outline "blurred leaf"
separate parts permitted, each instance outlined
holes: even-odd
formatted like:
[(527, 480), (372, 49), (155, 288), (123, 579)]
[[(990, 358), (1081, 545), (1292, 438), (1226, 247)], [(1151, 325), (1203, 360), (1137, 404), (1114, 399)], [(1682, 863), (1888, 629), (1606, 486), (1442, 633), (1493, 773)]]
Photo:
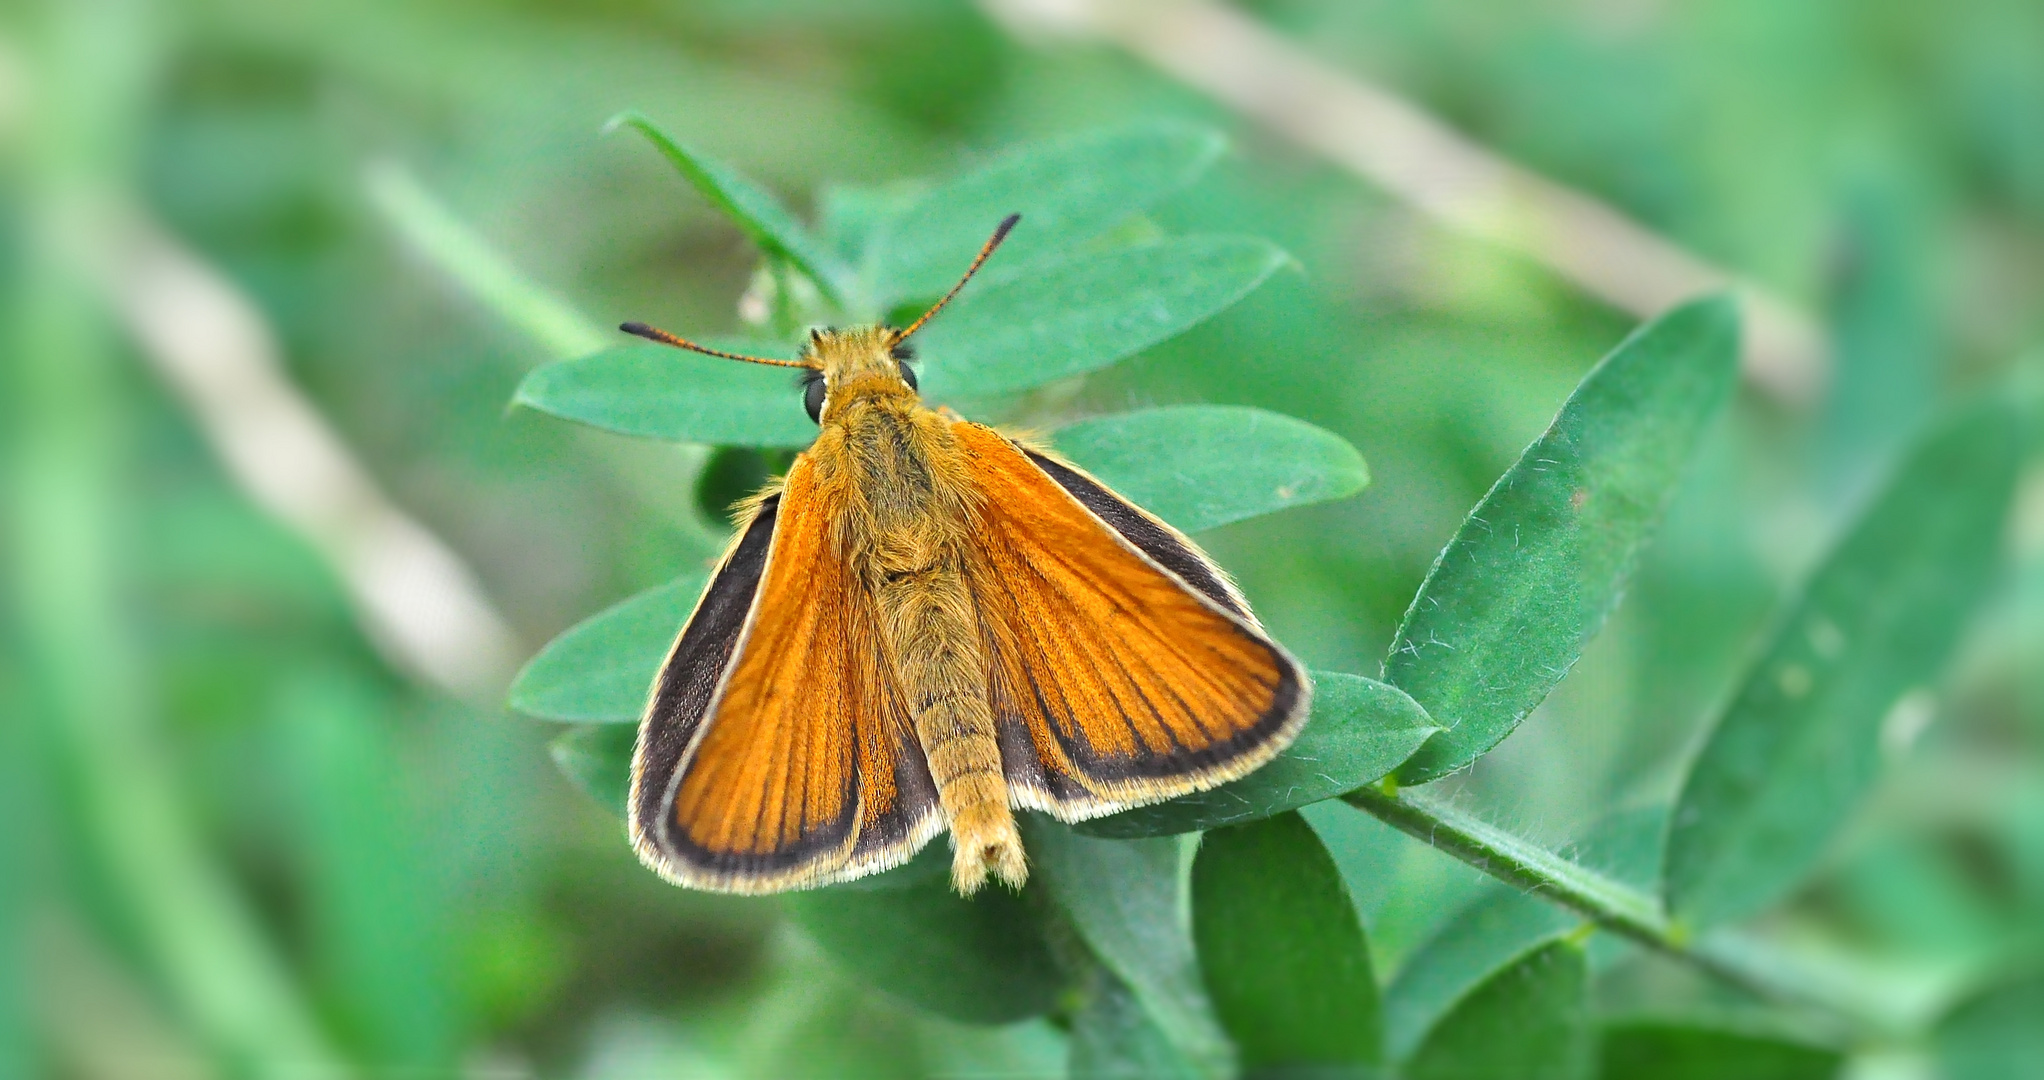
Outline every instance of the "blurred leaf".
[(620, 819), (626, 816), (632, 758), (637, 732), (635, 725), (603, 724), (571, 727), (555, 737), (549, 745), (550, 757), (575, 785)]
[[(1463, 995), (1494, 973), (1535, 948), (1573, 932), (1585, 921), (1576, 913), (1502, 882), (1491, 882), (1400, 964), (1384, 995), (1386, 1040), (1392, 1057), (1407, 1055), (1435, 1022)], [(1626, 883), (1650, 888), (1658, 869), (1661, 838), (1668, 818), (1665, 806), (1615, 812), (1592, 827), (1569, 855), (1573, 863)]]
[(1233, 406), (1178, 406), (1090, 418), (1059, 429), (1052, 438), (1058, 452), (1128, 498), (1186, 533), (1196, 532), (1291, 507), (1343, 498), (1360, 491), (1369, 481), (1367, 467), (1360, 453), (1341, 437), (1300, 420), (1253, 408)]
[(999, 222), (1010, 213), (1021, 213), (1022, 221), (999, 255), (1004, 267), (1018, 267), (1052, 254), (1065, 252), (1103, 233), (1196, 179), (1218, 158), (1226, 143), (1211, 129), (1175, 123), (1152, 123), (1054, 140), (1011, 150), (970, 173), (932, 185), (883, 231), (871, 268), (873, 291), (887, 306), (902, 300), (936, 298), (954, 283)]
[(1586, 1016), (1587, 965), (1581, 947), (1568, 942), (1555, 942), (1537, 949), (1476, 987), (1430, 1030), (1401, 1072), (1407, 1080), (1586, 1080), (1592, 1074)]
[[(831, 1080), (892, 1080), (933, 1075), (914, 1012), (890, 998), (835, 976), (830, 970), (797, 970), (789, 972), (774, 996), (754, 1007), (769, 1020), (748, 1028), (743, 1046), (746, 1062), (740, 1075), (748, 1080), (827, 1077)], [(640, 1072), (619, 1076), (616, 1080), (648, 1080), (655, 1076), (697, 1080), (697, 1075), (670, 1066), (657, 1073)]]
[(1567, 673), (1621, 595), (1637, 554), (1662, 515), (1706, 427), (1726, 400), (1735, 381), (1738, 346), (1737, 312), (1730, 299), (1713, 298), (1685, 304), (1635, 332), (1585, 377), (1546, 433), (1532, 444), (1476, 507), (1437, 560), (1404, 618), (1386, 663), (1386, 680), (1408, 691), (1447, 731), (1433, 737), (1399, 772), (1401, 782), (1415, 785), (1467, 766), (1510, 733)]
[(851, 263), (862, 262), (877, 233), (913, 205), (928, 185), (910, 179), (868, 187), (828, 183), (819, 191), (817, 213), (819, 229), (841, 258)]
[[(799, 447), (813, 441), (817, 428), (804, 411), (796, 376), (787, 369), (732, 361), (642, 341), (585, 356), (543, 364), (527, 374), (514, 393), (512, 403), (621, 434), (674, 441), (762, 447)], [(753, 347), (758, 355), (786, 357), (789, 351)]]
[(653, 680), (703, 590), (707, 575), (695, 572), (626, 599), (582, 621), (557, 636), (526, 664), (513, 683), (508, 695), (511, 708), (531, 716), (559, 721), (636, 723), (644, 710)]
[(1079, 831), (1096, 836), (1123, 838), (1169, 835), (1258, 820), (1343, 794), (1379, 779), (1394, 768), (1438, 728), (1412, 700), (1396, 688), (1353, 674), (1314, 672), (1314, 697), (1311, 719), (1295, 741), (1274, 760), (1246, 776), (1213, 789), (1079, 824)]
[(2034, 974), (1989, 986), (1962, 1000), (1941, 1019), (1931, 1036), (1943, 1080), (2034, 1080), (2044, 1076), (2044, 976)]
[(555, 356), (571, 357), (602, 348), (610, 338), (610, 329), (596, 324), (572, 304), (523, 275), (504, 254), (461, 219), (402, 166), (386, 161), (372, 164), (364, 174), (370, 199), (419, 254), (465, 289), (491, 315), (535, 341)]
[(1694, 1026), (1672, 1021), (1628, 1021), (1605, 1025), (1600, 1035), (1600, 1080), (1718, 1080), (1735, 1077), (1739, 1080), (1830, 1080), (1839, 1074), (1844, 1059), (1837, 1051), (1772, 1036)]
[[(17, 657), (13, 653), (0, 660), (0, 711), (16, 720), (0, 726), (0, 1076), (33, 1076), (36, 1070), (31, 1066), (29, 1023), (30, 1012), (29, 911), (34, 897), (30, 885), (45, 879), (33, 856), (43, 854), (29, 842), (30, 835), (46, 835), (42, 809), (44, 799), (35, 755), (31, 748), (32, 725), (22, 721), (31, 715)], [(42, 1005), (44, 1016), (56, 1011)]]
[(1192, 236), (1104, 253), (1080, 254), (1036, 266), (1030, 272), (966, 291), (956, 306), (919, 333), (920, 346), (929, 359), (921, 377), (926, 397), (939, 401), (982, 398), (1036, 387), (1059, 379), (1103, 368), (1190, 328), (1237, 303), (1291, 258), (1262, 239), (1228, 236)]
[(1211, 1074), (1189, 1060), (1162, 1030), (1127, 985), (1102, 966), (1094, 964), (1082, 1007), (1072, 1017), (1069, 1075), (1072, 1080), (1194, 1080)]
[(1486, 979), (1515, 960), (1574, 931), (1583, 921), (1578, 915), (1558, 905), (1537, 900), (1508, 885), (1491, 883), (1472, 901), (1458, 911), (1400, 965), (1385, 991), (1383, 1004), (1385, 1035), (1389, 1052), (1396, 1057), (1412, 1053), (1426, 1033), (1456, 1003)]
[(1283, 1072), (1289, 1067), (1376, 1065), (1380, 1057), (1378, 995), (1365, 934), (1338, 868), (1308, 824), (1294, 812), (1249, 824), (1218, 829), (1204, 836), (1192, 872), (1193, 930), (1205, 984), (1221, 1021), (1234, 1040), (1246, 1075)]
[(1033, 868), (1083, 941), (1114, 976), (1127, 985), (1144, 1010), (1177, 1050), (1204, 1075), (1220, 1072), (1228, 1059), (1228, 1044), (1215, 1019), (1200, 981), (1190, 934), (1183, 921), (1179, 844), (1173, 839), (1110, 841), (1084, 836), (1038, 815), (1030, 815), (1023, 823)]
[(832, 888), (788, 895), (784, 904), (795, 920), (840, 966), (860, 980), (934, 1013), (969, 1023), (1005, 1024), (1050, 1011), (1063, 983), (1043, 936), (1038, 907), (1004, 888), (986, 888), (968, 900), (952, 893), (948, 876), (926, 876), (908, 887), (882, 891)]
[(387, 1072), (445, 1073), (453, 1068), (458, 1037), (448, 955), (447, 882), (435, 876), (419, 839), (427, 833), (421, 813), (406, 801), (395, 750), (379, 726), (389, 707), (353, 677), (337, 675), (301, 675), (280, 709), (291, 789), (298, 797), (294, 850), (305, 862), (303, 870), (316, 963), (327, 999), (335, 1004), (365, 1063)]
[(1882, 169), (1870, 177), (1858, 178), (1844, 198), (1842, 257), (1837, 260), (1829, 314), (1833, 330), (1833, 362), (1817, 433), (1816, 456), (1822, 479), (1832, 492), (1854, 492), (1893, 458), (1910, 432), (1918, 430), (1936, 397), (1942, 342), (1934, 291), (1935, 262), (1925, 200), (1907, 178)]
[(727, 165), (699, 153), (674, 139), (637, 111), (625, 111), (606, 123), (606, 131), (628, 125), (643, 134), (695, 189), (732, 219), (765, 253), (790, 261), (836, 302), (846, 303), (850, 272), (826, 246), (813, 239), (808, 231), (772, 194), (748, 180)]
[(1765, 908), (1801, 881), (1872, 781), (1878, 761), (1878, 734), (1884, 719), (1904, 694), (1934, 680), (1992, 576), (2021, 451), (2014, 410), (1996, 403), (1957, 412), (1919, 441), (1888, 485), (1816, 572), (1756, 662), (1695, 760), (1679, 798), (1669, 839), (1664, 889), (1671, 913), (1698, 926), (1742, 918)]

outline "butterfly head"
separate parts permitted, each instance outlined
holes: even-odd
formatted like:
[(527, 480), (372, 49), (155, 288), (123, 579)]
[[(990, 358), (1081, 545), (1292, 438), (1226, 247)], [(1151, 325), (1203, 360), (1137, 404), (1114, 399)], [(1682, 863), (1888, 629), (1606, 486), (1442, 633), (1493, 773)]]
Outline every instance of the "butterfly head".
[(894, 398), (916, 399), (918, 388), (917, 376), (908, 362), (914, 357), (901, 329), (884, 326), (868, 326), (848, 329), (826, 328), (812, 329), (802, 357), (808, 369), (802, 380), (805, 407), (812, 420), (820, 424), (833, 405), (859, 399)]
[(871, 326), (841, 330), (834, 328), (813, 328), (800, 358), (791, 360), (750, 356), (710, 348), (639, 322), (626, 322), (619, 329), (639, 337), (709, 355), (748, 362), (806, 369), (803, 379), (804, 404), (812, 420), (822, 424), (833, 403), (873, 397), (916, 397), (918, 388), (907, 340), (958, 295), (1019, 220), (1020, 214), (1010, 214), (1001, 222), (958, 281), (940, 300), (907, 327)]

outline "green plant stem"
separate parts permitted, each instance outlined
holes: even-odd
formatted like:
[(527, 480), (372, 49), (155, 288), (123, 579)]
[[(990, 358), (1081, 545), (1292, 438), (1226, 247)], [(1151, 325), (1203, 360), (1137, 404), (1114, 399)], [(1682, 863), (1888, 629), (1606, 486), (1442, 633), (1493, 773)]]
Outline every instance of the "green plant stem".
[[(618, 338), (569, 302), (531, 280), (396, 163), (380, 163), (369, 170), (365, 179), (372, 202), (413, 250), (492, 315), (539, 346), (553, 360), (588, 355), (618, 342)], [(711, 448), (693, 444), (666, 444), (679, 454), (678, 462), (649, 463), (646, 456), (608, 437), (586, 432), (582, 443), (610, 469), (624, 491), (667, 519), (691, 548), (686, 557), (709, 557), (722, 550), (726, 538), (723, 524), (706, 519), (694, 506), (693, 492)]]
[(407, 171), (391, 162), (372, 165), (364, 178), (372, 201), (419, 253), (498, 318), (558, 357), (571, 357), (594, 352), (614, 343), (612, 335), (565, 300), (524, 277), (466, 225), (457, 219)]
[(1785, 960), (1766, 951), (1740, 947), (1715, 933), (1709, 941), (1692, 941), (1679, 925), (1668, 919), (1655, 898), (1452, 807), (1443, 800), (1417, 791), (1397, 791), (1374, 785), (1349, 793), (1344, 800), (1411, 836), (1532, 895), (1573, 910), (1601, 928), (1770, 1000), (1813, 1007), (1859, 1028), (1882, 1026), (1860, 1006), (1823, 992), (1816, 980), (1796, 977)]

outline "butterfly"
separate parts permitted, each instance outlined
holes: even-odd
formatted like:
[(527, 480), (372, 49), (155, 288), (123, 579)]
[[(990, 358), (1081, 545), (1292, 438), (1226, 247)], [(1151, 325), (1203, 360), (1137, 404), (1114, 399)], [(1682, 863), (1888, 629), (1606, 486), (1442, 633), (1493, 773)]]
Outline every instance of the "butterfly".
[(951, 291), (906, 328), (813, 329), (798, 360), (724, 353), (636, 322), (623, 331), (714, 357), (803, 368), (802, 396), (819, 435), (780, 479), (742, 505), (737, 532), (652, 685), (632, 760), (628, 828), (647, 867), (684, 887), (761, 894), (851, 880), (905, 863), (942, 830), (952, 834), (952, 887), (968, 896), (992, 877), (1019, 889), (1029, 873), (1015, 812), (1024, 808), (1075, 822), (1213, 787), (1257, 768), (1288, 746), (1307, 719), (1311, 686), (1301, 666), (1266, 633), (1233, 583), (1191, 540), (1048, 449), (923, 404), (906, 342), (961, 291), (1017, 223), (1006, 218)]

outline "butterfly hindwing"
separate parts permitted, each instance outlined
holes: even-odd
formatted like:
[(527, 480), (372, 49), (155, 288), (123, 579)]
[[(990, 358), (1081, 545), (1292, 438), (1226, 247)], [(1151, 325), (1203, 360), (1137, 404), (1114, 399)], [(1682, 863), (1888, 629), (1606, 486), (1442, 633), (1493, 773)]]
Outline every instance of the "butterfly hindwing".
[(1020, 802), (1071, 821), (1211, 787), (1260, 766), (1288, 743), (1305, 721), (1311, 687), (1298, 664), (1262, 632), (1230, 583), (1188, 540), (1074, 468), (979, 425), (961, 422), (953, 426), (981, 491), (974, 529), (979, 616), (989, 663), (989, 690), (1001, 728), (1004, 768)]
[[(870, 599), (854, 582), (833, 543), (828, 505), (816, 497), (814, 465), (799, 459), (780, 493), (765, 500), (738, 540), (659, 680), (642, 732), (633, 806), (635, 834), (657, 867), (684, 884), (733, 892), (766, 892), (845, 879), (904, 861), (942, 826), (933, 787), (887, 670)], [(694, 658), (690, 638), (727, 578), (749, 572), (756, 582), (742, 627), (723, 619), (711, 633), (728, 633), (731, 644), (697, 724), (684, 725), (701, 674), (675, 667)]]

